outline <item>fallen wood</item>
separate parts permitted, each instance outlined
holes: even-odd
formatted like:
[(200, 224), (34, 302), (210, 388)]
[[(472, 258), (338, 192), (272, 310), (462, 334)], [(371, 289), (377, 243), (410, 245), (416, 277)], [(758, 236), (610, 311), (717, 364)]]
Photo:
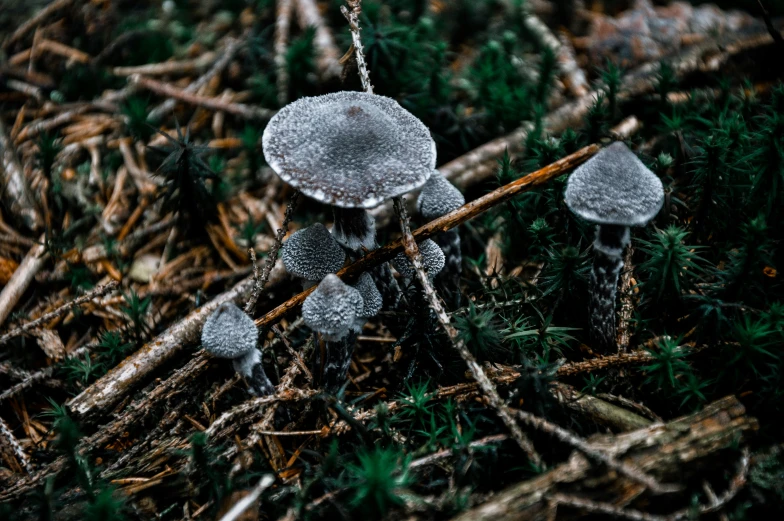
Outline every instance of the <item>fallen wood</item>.
[[(656, 423), (648, 427), (618, 435), (598, 435), (588, 439), (591, 447), (645, 471), (663, 482), (692, 483), (715, 477), (718, 471), (732, 468), (732, 462), (744, 460), (733, 454), (735, 446), (758, 427), (757, 419), (745, 416), (745, 408), (735, 397), (730, 396), (706, 406), (702, 411), (664, 424)], [(578, 503), (610, 504), (622, 511), (626, 509), (649, 512), (654, 520), (669, 515), (679, 519), (679, 513), (690, 506), (695, 490), (663, 495), (660, 500), (651, 502), (653, 496), (636, 483), (604, 468), (595, 467), (581, 454), (574, 452), (566, 462), (534, 479), (511, 486), (486, 503), (455, 517), (454, 521), (483, 521), (576, 519), (585, 513), (580, 508), (559, 509), (555, 518), (557, 503), (566, 504), (562, 499), (569, 498), (572, 506)], [(707, 509), (711, 500), (700, 499)]]

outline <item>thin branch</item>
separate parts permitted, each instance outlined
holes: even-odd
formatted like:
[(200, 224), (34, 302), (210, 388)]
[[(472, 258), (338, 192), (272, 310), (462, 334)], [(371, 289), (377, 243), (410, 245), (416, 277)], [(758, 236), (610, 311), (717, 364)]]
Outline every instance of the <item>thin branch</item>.
[[(452, 229), (519, 194), (533, 189), (550, 181), (582, 163), (594, 155), (602, 148), (594, 143), (545, 167), (493, 191), (465, 205), (450, 213), (436, 219), (412, 232), (415, 241), (420, 242), (438, 233)], [(370, 252), (359, 260), (340, 270), (337, 275), (346, 280), (352, 280), (364, 272), (391, 259), (404, 249), (403, 239), (398, 239)], [(256, 320), (256, 325), (260, 327), (272, 323), (298, 307), (315, 288), (311, 288), (295, 296)]]
[(349, 7), (341, 6), (341, 11), (345, 18), (347, 19), (352, 36), (353, 50), (359, 72), (360, 78), (364, 91), (373, 95), (373, 87), (370, 81), (369, 73), (364, 55), (364, 50), (361, 39), (359, 23), (359, 16), (361, 13), (361, 0), (346, 0)]
[(459, 337), (457, 330), (450, 323), (449, 317), (444, 308), (423, 268), (421, 255), (408, 224), (408, 218), (403, 201), (399, 197), (394, 199), (395, 208), (398, 213), (404, 242), (405, 254), (414, 266), (415, 272), (430, 307), (448, 337), (450, 342), (464, 360), (476, 382), (490, 405), (509, 430), (512, 436), (531, 462), (538, 467), (544, 467), (544, 463), (530, 440), (515, 421), (509, 409), (501, 399), (495, 387), (464, 343)]
[(24, 471), (29, 475), (33, 472), (33, 468), (24, 450), (19, 442), (13, 434), (10, 428), (0, 416), (0, 438), (0, 445), (4, 440), (11, 449), (14, 455), (19, 462)]
[[(257, 279), (254, 273), (254, 287), (248, 300), (245, 307), (245, 312), (252, 317), (259, 297), (262, 293), (268, 281), (273, 268), (277, 260), (282, 244), (283, 239), (287, 233), (288, 227), (293, 217), (294, 210), (297, 204), (299, 196), (299, 192), (295, 191), (292, 195), (286, 209), (283, 221), (276, 232), (275, 240), (268, 253), (265, 265), (261, 276)], [(254, 271), (255, 273), (255, 262), (254, 264)]]
[[(182, 91), (185, 94), (195, 94), (215, 77), (222, 73), (232, 60), (241, 47), (241, 42), (235, 39), (229, 39), (228, 43), (223, 51), (221, 56), (208, 71), (201, 76)], [(149, 112), (147, 119), (149, 122), (154, 124), (158, 122), (175, 108), (176, 104), (176, 99), (168, 99)]]
[(274, 38), (274, 61), (276, 68), (277, 99), (279, 107), (283, 107), (288, 102), (288, 73), (286, 56), (289, 38), (291, 17), (293, 12), (293, 4), (294, 0), (277, 0), (275, 29)]
[(14, 31), (3, 43), (2, 47), (7, 50), (11, 45), (22, 38), (34, 28), (40, 25), (50, 16), (56, 12), (70, 6), (74, 0), (56, 0), (39, 11), (31, 18)]
[(188, 92), (188, 89), (180, 89), (168, 84), (136, 74), (127, 79), (132, 86), (140, 87), (160, 95), (171, 98), (215, 111), (228, 113), (249, 120), (268, 120), (275, 114), (275, 110), (260, 108), (245, 104), (224, 101), (224, 99), (198, 95)]
[(340, 52), (336, 44), (329, 28), (321, 14), (315, 0), (296, 0), (296, 4), (299, 23), (302, 28), (311, 27), (315, 27), (315, 33), (314, 44), (318, 52), (317, 65), (322, 80), (326, 80), (340, 75), (341, 69), (339, 62)]
[(118, 285), (118, 281), (112, 281), (105, 285), (96, 287), (88, 293), (60, 306), (51, 312), (47, 313), (36, 319), (26, 323), (12, 330), (0, 337), (0, 345), (6, 343), (9, 339), (22, 334), (66, 313), (73, 308), (90, 301), (96, 298), (101, 297), (114, 290)]
[(263, 492), (273, 484), (276, 478), (271, 474), (265, 474), (260, 480), (256, 487), (249, 493), (232, 506), (232, 508), (221, 517), (219, 521), (237, 521), (247, 509), (256, 502)]

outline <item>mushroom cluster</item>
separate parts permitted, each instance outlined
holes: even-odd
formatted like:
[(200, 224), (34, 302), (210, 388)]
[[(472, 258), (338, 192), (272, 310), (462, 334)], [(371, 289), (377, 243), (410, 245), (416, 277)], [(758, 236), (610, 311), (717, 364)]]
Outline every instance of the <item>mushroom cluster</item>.
[(622, 254), (624, 249), (630, 242), (630, 226), (644, 226), (653, 219), (662, 207), (664, 200), (663, 186), (659, 178), (643, 164), (623, 142), (616, 142), (601, 151), (574, 171), (568, 179), (565, 195), (566, 204), (572, 212), (584, 219), (597, 225), (596, 238), (594, 244), (594, 261), (591, 276), (591, 338), (598, 348), (607, 351), (611, 350), (616, 343), (616, 329), (615, 306), (618, 278), (623, 265)]
[(378, 247), (374, 219), (366, 210), (424, 185), (434, 171), (436, 160), (435, 145), (425, 125), (391, 98), (360, 92), (345, 91), (314, 97), (301, 98), (280, 110), (269, 122), (262, 136), (263, 153), (267, 162), (280, 178), (309, 197), (332, 207), (334, 219), (331, 233), (320, 223), (294, 233), (284, 245), (282, 253), (283, 263), (289, 272), (302, 279), (305, 287), (319, 285), (303, 304), (303, 318), (308, 326), (324, 339), (326, 346), (322, 384), (329, 393), (337, 390), (345, 379), (356, 337), (367, 319), (377, 314), (383, 304), (396, 305), (402, 293), (387, 263), (361, 276), (354, 288), (346, 284), (333, 274), (342, 267), (346, 256), (355, 259)]

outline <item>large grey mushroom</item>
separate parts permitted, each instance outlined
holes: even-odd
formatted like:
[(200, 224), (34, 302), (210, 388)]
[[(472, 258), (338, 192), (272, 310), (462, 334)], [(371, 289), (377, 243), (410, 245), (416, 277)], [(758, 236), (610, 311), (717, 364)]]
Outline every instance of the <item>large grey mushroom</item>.
[(656, 175), (648, 169), (624, 143), (616, 142), (601, 151), (574, 171), (568, 179), (565, 195), (566, 203), (572, 212), (590, 222), (597, 224), (596, 238), (594, 244), (595, 257), (591, 276), (591, 335), (598, 348), (609, 351), (616, 343), (616, 328), (615, 305), (618, 277), (623, 264), (622, 255), (624, 249), (630, 242), (630, 227), (645, 225), (656, 216), (663, 204), (664, 194), (662, 183)]
[(320, 282), (315, 291), (308, 296), (303, 303), (302, 314), (305, 324), (315, 332), (321, 335), (326, 344), (322, 378), (322, 387), (329, 393), (335, 393), (345, 380), (355, 341), (357, 336), (356, 325), (365, 308), (362, 296), (358, 290), (346, 284), (334, 274), (329, 274)]
[(303, 279), (303, 287), (307, 289), (321, 280), (328, 274), (338, 272), (345, 262), (346, 253), (322, 223), (316, 223), (308, 227), (294, 232), (284, 244), (281, 250), (282, 261), (287, 271), (297, 277)]
[[(450, 306), (454, 309), (460, 307), (461, 293), (459, 286), (462, 264), (461, 244), (459, 231), (455, 228), (438, 234), (431, 238), (440, 247), (444, 254), (445, 262), (444, 268), (440, 271), (435, 280)], [(464, 205), (465, 201), (463, 194), (438, 171), (434, 171), (430, 178), (422, 188), (417, 203), (418, 211), (423, 218), (429, 221), (433, 220), (449, 213)]]
[(391, 98), (362, 92), (344, 91), (320, 96), (302, 98), (284, 107), (270, 121), (263, 134), (262, 141), (265, 160), (282, 179), (309, 197), (333, 206), (335, 213), (334, 235), (341, 244), (351, 250), (376, 248), (373, 220), (365, 210), (420, 187), (427, 181), (435, 165), (436, 157), (435, 145), (425, 125)]
[[(374, 220), (366, 210), (422, 186), (430, 176), (436, 161), (435, 145), (425, 125), (391, 98), (362, 92), (344, 91), (321, 96), (301, 98), (280, 110), (270, 121), (263, 134), (262, 141), (265, 160), (282, 179), (309, 197), (332, 206), (334, 214), (333, 236), (355, 256), (361, 256), (364, 249), (372, 250), (377, 247)], [(386, 300), (396, 302), (400, 294), (386, 262), (372, 273)]]
[(261, 361), (261, 354), (257, 348), (258, 331), (252, 318), (232, 302), (227, 302), (220, 305), (207, 319), (202, 329), (202, 345), (209, 353), (216, 357), (232, 360), (234, 369), (247, 380), (252, 394), (259, 396), (272, 394), (276, 391), (265, 373)]

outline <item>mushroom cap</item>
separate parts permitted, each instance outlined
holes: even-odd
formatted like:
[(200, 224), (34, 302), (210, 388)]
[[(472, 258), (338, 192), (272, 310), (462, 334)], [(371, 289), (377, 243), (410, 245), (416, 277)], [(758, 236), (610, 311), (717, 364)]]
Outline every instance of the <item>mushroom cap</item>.
[(206, 320), (202, 330), (201, 338), (203, 347), (214, 356), (219, 358), (234, 359), (242, 357), (255, 350), (257, 345), (258, 333), (253, 319), (232, 302), (224, 302)]
[(465, 198), (458, 188), (456, 187), (439, 172), (434, 171), (421, 190), (417, 203), (418, 211), (423, 218), (430, 220), (437, 218), (451, 212), (465, 204)]
[(308, 196), (321, 202), (336, 206), (350, 208), (371, 208), (390, 198), (401, 195), (421, 186), (426, 182), (435, 166), (436, 158), (435, 144), (426, 126), (391, 98), (362, 92), (343, 91), (319, 96), (302, 98), (284, 107), (269, 121), (262, 138), (264, 156), (267, 162), (282, 179)]
[(362, 318), (369, 318), (377, 315), (383, 305), (383, 298), (371, 276), (368, 272), (363, 272), (353, 287), (361, 294), (363, 301), (363, 311), (358, 315)]
[[(419, 249), (422, 258), (423, 266), (426, 270), (429, 277), (435, 277), (443, 268), (445, 264), (445, 257), (443, 252), (439, 246), (431, 239), (426, 239), (418, 244)], [(393, 260), (395, 268), (405, 279), (412, 279), (416, 276), (414, 267), (404, 252), (400, 252)]]
[(282, 261), (287, 271), (293, 275), (311, 281), (317, 281), (323, 279), (327, 274), (339, 271), (345, 262), (345, 253), (337, 241), (322, 223), (316, 223), (308, 227), (294, 232), (284, 244), (281, 250)]
[(565, 195), (566, 203), (575, 214), (593, 223), (626, 226), (643, 226), (656, 216), (663, 204), (664, 198), (663, 186), (659, 178), (645, 166), (625, 144), (619, 141), (602, 150), (572, 173), (568, 180)]
[(305, 300), (302, 307), (302, 315), (306, 325), (323, 336), (325, 340), (336, 341), (345, 337), (357, 318), (363, 311), (364, 304), (360, 291), (346, 284), (334, 274), (328, 274), (319, 284), (317, 288)]

